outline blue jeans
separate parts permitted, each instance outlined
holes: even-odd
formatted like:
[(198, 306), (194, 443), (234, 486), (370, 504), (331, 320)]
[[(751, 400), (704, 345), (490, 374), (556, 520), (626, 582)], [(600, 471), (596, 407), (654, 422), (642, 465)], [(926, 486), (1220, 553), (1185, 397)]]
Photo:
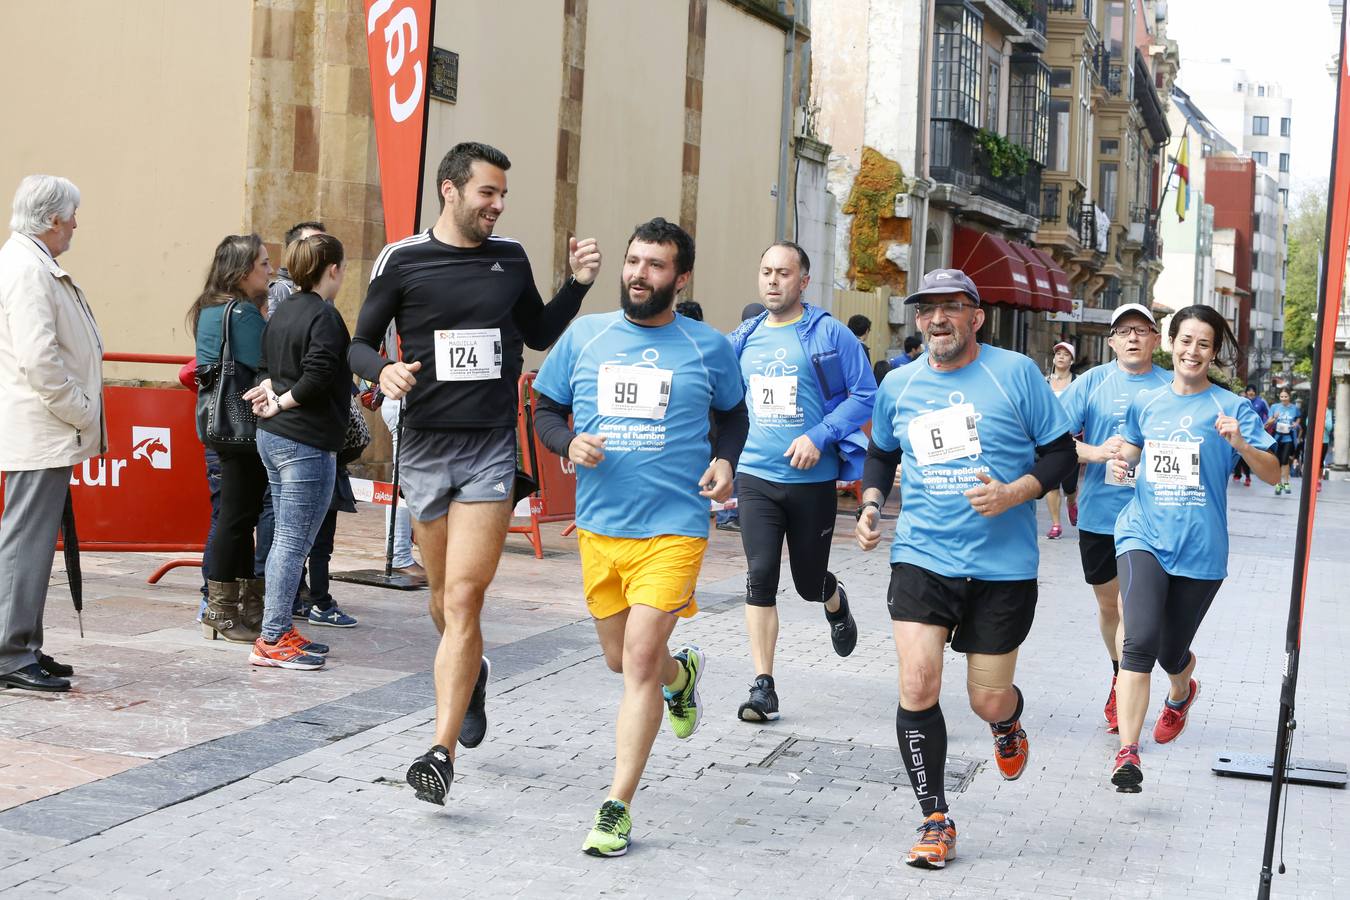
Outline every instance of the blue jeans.
[(330, 507), (336, 474), (336, 454), (260, 430), (256, 433), (258, 452), (266, 469), (271, 490), (275, 523), (271, 551), (267, 557), (266, 582), (262, 638), (272, 644), (291, 629), (293, 604), (305, 562)]

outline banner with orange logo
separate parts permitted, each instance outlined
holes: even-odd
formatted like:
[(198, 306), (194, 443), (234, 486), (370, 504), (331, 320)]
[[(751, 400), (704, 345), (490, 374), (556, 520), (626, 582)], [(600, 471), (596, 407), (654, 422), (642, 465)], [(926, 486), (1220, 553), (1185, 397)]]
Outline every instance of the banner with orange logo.
[(387, 242), (393, 242), (414, 233), (418, 227), (425, 139), (434, 0), (366, 0), (366, 25), (371, 91)]

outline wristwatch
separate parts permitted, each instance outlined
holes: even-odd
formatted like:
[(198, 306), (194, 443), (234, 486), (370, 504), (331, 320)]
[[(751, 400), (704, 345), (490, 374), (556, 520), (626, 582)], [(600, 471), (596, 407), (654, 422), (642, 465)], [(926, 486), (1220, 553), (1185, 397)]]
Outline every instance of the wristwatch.
[(865, 510), (872, 507), (880, 512), (881, 504), (873, 500), (867, 500), (860, 504), (855, 512), (855, 520), (860, 520)]

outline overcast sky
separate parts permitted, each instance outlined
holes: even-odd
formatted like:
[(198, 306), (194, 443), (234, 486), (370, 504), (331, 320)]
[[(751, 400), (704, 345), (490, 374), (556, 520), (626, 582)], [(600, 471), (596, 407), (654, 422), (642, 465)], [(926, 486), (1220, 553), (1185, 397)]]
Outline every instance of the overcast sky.
[[(1335, 105), (1335, 82), (1326, 69), (1338, 49), (1339, 34), (1333, 27), (1328, 0), (1173, 0), (1168, 5), (1168, 37), (1178, 42), (1182, 63), (1178, 81), (1184, 89), (1186, 60), (1231, 59), (1235, 65), (1246, 69), (1252, 81), (1280, 82), (1286, 97), (1292, 98), (1291, 194), (1296, 195), (1309, 188), (1325, 189), (1329, 169)], [(1240, 145), (1241, 135), (1227, 137)]]

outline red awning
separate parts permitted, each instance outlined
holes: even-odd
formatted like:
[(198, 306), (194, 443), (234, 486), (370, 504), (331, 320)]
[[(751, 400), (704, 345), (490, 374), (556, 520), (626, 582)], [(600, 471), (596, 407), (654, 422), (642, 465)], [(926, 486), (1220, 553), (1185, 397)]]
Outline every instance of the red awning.
[(952, 266), (963, 271), (975, 283), (983, 302), (1004, 304), (1031, 309), (1037, 308), (1031, 289), (1031, 284), (1023, 258), (1014, 251), (1008, 241), (996, 235), (959, 225), (954, 228)]
[(1031, 252), (1040, 259), (1047, 269), (1053, 289), (1054, 303), (1054, 311), (1066, 313), (1072, 312), (1073, 292), (1067, 275), (1050, 254), (1039, 248), (1030, 248)]
[(1032, 296), (1033, 308), (1045, 311), (1054, 310), (1055, 304), (1054, 293), (1049, 274), (1043, 261), (1037, 257), (1029, 246), (1020, 243), (1010, 242), (1010, 247), (1024, 262), (1029, 280)]

